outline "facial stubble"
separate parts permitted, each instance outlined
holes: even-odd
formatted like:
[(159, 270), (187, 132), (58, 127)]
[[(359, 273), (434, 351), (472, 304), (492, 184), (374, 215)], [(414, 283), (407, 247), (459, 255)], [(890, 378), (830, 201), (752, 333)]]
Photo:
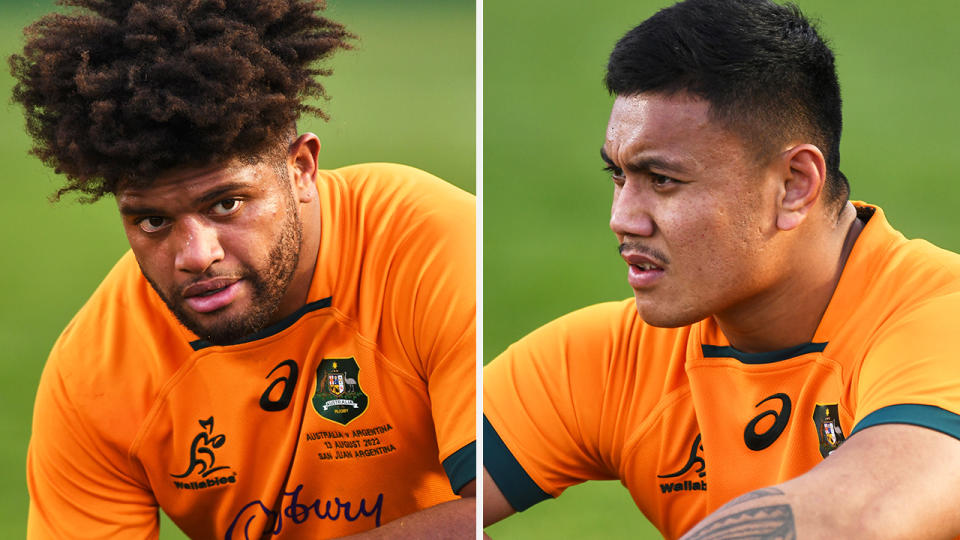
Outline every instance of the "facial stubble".
[[(284, 224), (269, 255), (264, 269), (260, 271), (245, 265), (240, 278), (251, 285), (252, 290), (249, 309), (244, 313), (233, 316), (221, 315), (212, 323), (204, 324), (197, 320), (185, 305), (181, 291), (174, 293), (178, 301), (173, 301), (147, 273), (141, 271), (152, 287), (181, 324), (201, 338), (215, 345), (224, 345), (236, 342), (267, 327), (276, 317), (280, 303), (292, 280), (299, 262), (303, 230), (293, 194), (288, 188), (286, 195)], [(200, 279), (214, 278), (216, 274), (204, 275)]]

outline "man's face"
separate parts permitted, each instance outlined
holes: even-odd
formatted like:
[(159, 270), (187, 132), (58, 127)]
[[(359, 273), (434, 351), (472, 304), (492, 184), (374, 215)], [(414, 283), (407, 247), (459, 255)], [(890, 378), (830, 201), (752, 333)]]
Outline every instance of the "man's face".
[(771, 240), (776, 231), (775, 199), (778, 190), (774, 170), (758, 164), (738, 137), (708, 119), (709, 104), (686, 95), (644, 94), (617, 98), (612, 109), (603, 150), (613, 173), (614, 189), (610, 225), (620, 244), (621, 255), (628, 264), (628, 281), (634, 291), (639, 315), (654, 326), (673, 327), (689, 324), (712, 315), (741, 315), (762, 298), (777, 277), (778, 265), (787, 264)]
[(125, 188), (116, 193), (126, 234), (143, 274), (181, 323), (202, 338), (214, 343), (227, 343), (259, 330), (276, 319), (278, 306), (294, 275), (301, 247), (302, 226), (290, 182), (278, 176), (283, 170), (269, 164), (241, 165), (235, 163), (228, 166), (178, 171), (164, 176), (148, 188)]

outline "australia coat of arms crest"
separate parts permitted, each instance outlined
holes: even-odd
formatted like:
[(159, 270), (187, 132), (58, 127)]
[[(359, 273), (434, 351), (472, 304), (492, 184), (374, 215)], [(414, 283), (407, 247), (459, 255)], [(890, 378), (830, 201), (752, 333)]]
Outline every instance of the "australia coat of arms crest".
[(361, 388), (359, 382), (359, 367), (354, 357), (346, 358), (324, 358), (317, 368), (316, 389), (312, 401), (314, 409), (320, 416), (342, 425), (346, 425), (365, 411), (368, 404), (368, 397)]

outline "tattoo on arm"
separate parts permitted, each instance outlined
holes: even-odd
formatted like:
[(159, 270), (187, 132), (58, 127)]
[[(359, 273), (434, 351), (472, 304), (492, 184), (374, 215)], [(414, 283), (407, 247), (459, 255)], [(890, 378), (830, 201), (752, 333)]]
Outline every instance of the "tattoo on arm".
[(763, 497), (779, 495), (784, 495), (784, 492), (775, 487), (768, 487), (759, 489), (749, 492), (734, 499), (724, 505), (724, 508), (728, 508), (744, 502)]
[(796, 540), (796, 530), (791, 505), (785, 503), (768, 505), (754, 506), (744, 509), (736, 509), (745, 502), (766, 497), (784, 495), (780, 489), (770, 487), (752, 491), (729, 502), (701, 523), (683, 539), (688, 540)]

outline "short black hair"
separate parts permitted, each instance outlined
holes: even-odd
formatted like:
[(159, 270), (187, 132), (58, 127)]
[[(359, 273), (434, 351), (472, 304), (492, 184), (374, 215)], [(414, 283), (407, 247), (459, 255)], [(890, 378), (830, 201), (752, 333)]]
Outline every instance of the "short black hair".
[(709, 103), (711, 118), (738, 135), (755, 150), (757, 159), (765, 159), (790, 139), (799, 136), (807, 138), (824, 153), (827, 169), (826, 198), (842, 207), (849, 195), (849, 183), (839, 169), (839, 148), (842, 125), (841, 99), (833, 52), (812, 23), (793, 4), (779, 5), (767, 0), (686, 0), (660, 11), (630, 31), (619, 40), (609, 58), (605, 82), (610, 94), (626, 96), (649, 92), (667, 94), (688, 93)]
[(324, 0), (60, 0), (56, 3), (81, 9), (47, 15), (25, 29), (25, 51), (10, 58), (11, 70), (17, 81), (12, 98), (24, 106), (28, 131), (35, 141), (31, 152), (68, 179), (54, 198), (68, 192), (80, 192), (82, 201), (94, 201), (127, 185), (149, 185), (159, 175), (177, 167), (216, 164), (238, 158), (248, 163), (287, 145), (296, 120), (304, 112), (326, 117), (323, 111), (304, 100), (326, 96), (317, 76), (330, 74), (315, 64), (337, 50), (350, 48), (353, 36), (340, 24), (320, 16)]

